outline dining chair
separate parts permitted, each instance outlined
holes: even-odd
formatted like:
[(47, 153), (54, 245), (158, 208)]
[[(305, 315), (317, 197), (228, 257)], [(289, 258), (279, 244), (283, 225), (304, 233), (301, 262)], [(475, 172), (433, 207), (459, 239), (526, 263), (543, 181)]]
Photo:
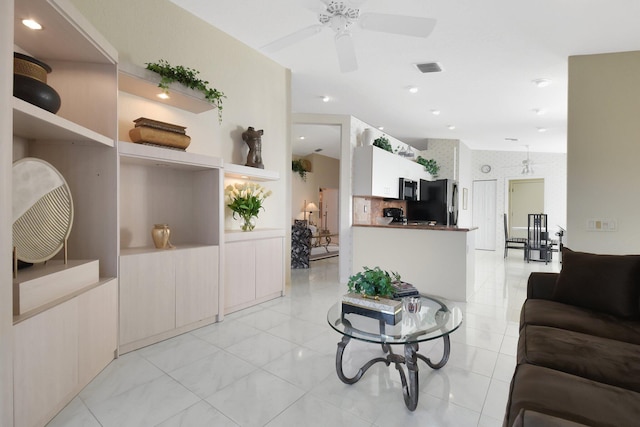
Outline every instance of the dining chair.
[(506, 258), (508, 254), (508, 249), (523, 249), (525, 252), (525, 260), (526, 258), (526, 252), (527, 238), (515, 237), (510, 237), (509, 235), (507, 221), (507, 213), (503, 213), (505, 239), (504, 258)]
[[(551, 261), (552, 248), (552, 244), (549, 238), (547, 226), (547, 214), (528, 214), (528, 221), (527, 246), (525, 250), (525, 255), (527, 262), (532, 261), (544, 261), (546, 264)], [(539, 255), (536, 259), (531, 256), (532, 251), (537, 252)]]

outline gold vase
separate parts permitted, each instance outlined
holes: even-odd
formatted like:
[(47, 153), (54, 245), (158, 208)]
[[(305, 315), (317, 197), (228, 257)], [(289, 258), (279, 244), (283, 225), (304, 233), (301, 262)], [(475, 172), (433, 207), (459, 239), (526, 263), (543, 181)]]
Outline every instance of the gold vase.
[(168, 245), (170, 234), (170, 229), (168, 224), (155, 224), (151, 232), (152, 237), (155, 247), (159, 249), (163, 249), (168, 247)]

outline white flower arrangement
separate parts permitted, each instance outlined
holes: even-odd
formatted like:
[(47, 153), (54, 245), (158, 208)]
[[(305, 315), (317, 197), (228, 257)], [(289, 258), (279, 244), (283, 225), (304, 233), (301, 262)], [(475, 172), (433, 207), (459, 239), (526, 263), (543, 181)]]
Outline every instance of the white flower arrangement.
[(233, 212), (233, 218), (236, 219), (236, 214), (244, 221), (241, 227), (243, 231), (251, 231), (255, 226), (252, 222), (252, 218), (257, 218), (259, 213), (260, 209), (264, 209), (263, 204), (264, 200), (272, 194), (271, 190), (267, 191), (257, 183), (237, 183), (233, 185), (228, 185), (225, 189), (225, 196), (227, 205)]

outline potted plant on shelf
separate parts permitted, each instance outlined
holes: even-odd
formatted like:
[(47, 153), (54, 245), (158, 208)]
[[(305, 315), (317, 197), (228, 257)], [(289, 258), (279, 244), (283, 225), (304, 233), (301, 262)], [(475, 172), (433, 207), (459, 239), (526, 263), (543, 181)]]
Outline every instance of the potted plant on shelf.
[(296, 159), (298, 160), (292, 160), (292, 170), (293, 172), (297, 172), (303, 181), (306, 181), (307, 173), (310, 171), (306, 168), (305, 161), (301, 159)]
[(374, 146), (381, 148), (387, 151), (392, 153), (393, 149), (387, 137), (383, 135), (383, 136), (379, 137), (374, 140), (373, 145)]
[(267, 191), (257, 183), (237, 183), (234, 185), (228, 185), (225, 189), (225, 194), (227, 201), (227, 205), (233, 212), (232, 216), (236, 220), (236, 215), (243, 220), (241, 227), (242, 231), (252, 231), (255, 227), (255, 220), (258, 216), (260, 209), (264, 209), (263, 204), (264, 200), (272, 194), (271, 190)]
[(416, 162), (424, 166), (425, 170), (426, 171), (431, 174), (434, 178), (437, 177), (440, 167), (434, 159), (426, 159), (421, 156), (417, 157)]
[(202, 93), (207, 101), (213, 105), (218, 111), (218, 117), (220, 124), (222, 121), (223, 99), (227, 97), (223, 93), (214, 88), (209, 88), (209, 81), (204, 81), (198, 78), (199, 71), (179, 65), (173, 66), (165, 60), (161, 59), (155, 63), (146, 63), (146, 68), (160, 75), (161, 79), (158, 85), (165, 93), (169, 94), (169, 85), (174, 82), (178, 82), (186, 87), (193, 89)]

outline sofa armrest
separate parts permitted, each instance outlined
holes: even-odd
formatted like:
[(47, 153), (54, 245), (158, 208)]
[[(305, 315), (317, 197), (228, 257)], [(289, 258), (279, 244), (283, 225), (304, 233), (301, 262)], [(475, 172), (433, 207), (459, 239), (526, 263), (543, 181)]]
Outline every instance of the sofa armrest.
[(559, 273), (534, 272), (529, 275), (527, 290), (527, 298), (532, 299), (540, 299), (553, 300), (553, 296), (556, 285), (556, 283)]

